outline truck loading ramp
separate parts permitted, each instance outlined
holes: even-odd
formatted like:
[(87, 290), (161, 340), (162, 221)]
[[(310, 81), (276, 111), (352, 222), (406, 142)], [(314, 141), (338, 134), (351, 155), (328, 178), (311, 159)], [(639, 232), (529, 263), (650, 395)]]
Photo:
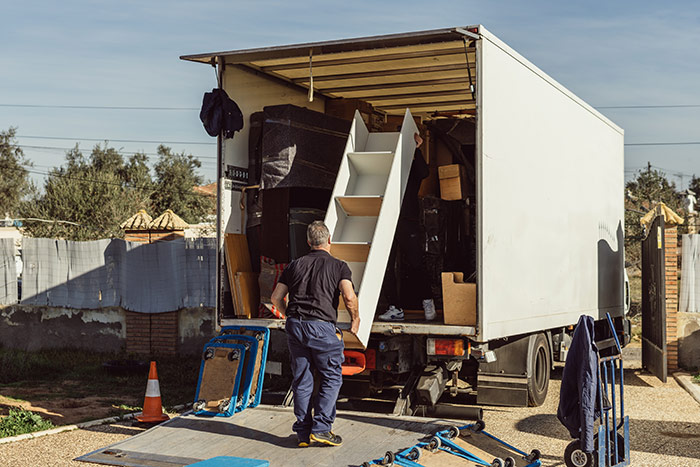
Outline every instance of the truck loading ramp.
[(297, 437), (290, 429), (295, 419), (292, 408), (262, 406), (246, 410), (231, 417), (206, 417), (184, 414), (123, 441), (81, 456), (76, 460), (108, 465), (139, 467), (180, 467), (217, 456), (229, 456), (265, 459), (273, 466), (297, 465), (318, 466), (359, 465), (371, 459), (383, 456), (386, 451), (414, 445), (418, 440), (455, 423), (447, 420), (416, 417), (395, 417), (390, 415), (348, 411), (338, 411), (333, 430), (343, 437), (343, 445), (339, 447), (320, 446), (314, 445), (307, 448), (297, 448)]

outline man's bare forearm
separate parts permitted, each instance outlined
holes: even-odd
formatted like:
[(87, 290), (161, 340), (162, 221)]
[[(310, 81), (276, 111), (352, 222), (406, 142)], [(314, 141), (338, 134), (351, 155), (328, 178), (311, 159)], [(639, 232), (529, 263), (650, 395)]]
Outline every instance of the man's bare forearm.
[(347, 310), (350, 316), (351, 320), (355, 320), (359, 319), (359, 315), (358, 302), (357, 298), (351, 299), (345, 299), (344, 297), (344, 302)]
[(284, 315), (286, 316), (286, 308), (287, 310), (286, 302), (283, 300), (272, 300), (272, 303), (275, 308)]
[(285, 301), (285, 297), (288, 292), (288, 287), (282, 283), (278, 283), (272, 293), (270, 298), (272, 303), (280, 312), (286, 316), (286, 312), (287, 306)]

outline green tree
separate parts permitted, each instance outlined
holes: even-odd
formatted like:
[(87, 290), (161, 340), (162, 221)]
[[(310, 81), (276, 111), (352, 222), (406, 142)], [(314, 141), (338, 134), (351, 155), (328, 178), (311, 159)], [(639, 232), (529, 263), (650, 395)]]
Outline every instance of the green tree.
[[(694, 192), (696, 197), (700, 198), (700, 178), (699, 178), (694, 175), (693, 175), (689, 183), (688, 188)], [(695, 207), (697, 213), (698, 208), (697, 204)]]
[(96, 145), (89, 157), (85, 157), (77, 145), (66, 154), (66, 162), (63, 166), (51, 170), (45, 182), (43, 193), (37, 195), (23, 205), (23, 216), (51, 220), (69, 221), (78, 225), (59, 222), (52, 223), (29, 221), (25, 223), (27, 231), (31, 236), (42, 237), (63, 238), (73, 240), (89, 240), (124, 236), (119, 224), (139, 210), (148, 208), (153, 188), (145, 155), (137, 154), (126, 160), (116, 149), (105, 146)]
[(685, 214), (682, 207), (682, 202), (674, 182), (669, 182), (664, 173), (649, 167), (638, 172), (635, 178), (626, 183), (625, 218), (625, 241), (626, 259), (637, 266), (641, 267), (641, 242), (645, 237), (644, 232), (639, 219), (661, 201), (681, 216)]
[(32, 187), (29, 178), (29, 172), (27, 167), (31, 166), (30, 162), (26, 159), (22, 150), (15, 142), (16, 128), (10, 128), (6, 131), (0, 131), (0, 218), (8, 215), (13, 217), (17, 214), (17, 210), (23, 198), (30, 193)]
[(172, 152), (171, 148), (160, 145), (158, 149), (159, 159), (154, 167), (155, 177), (155, 188), (151, 198), (154, 216), (162, 214), (166, 209), (170, 209), (184, 220), (191, 224), (201, 222), (213, 208), (213, 199), (203, 196), (193, 191), (194, 187), (203, 184), (203, 178), (196, 172), (201, 166), (201, 162), (193, 156), (182, 153), (177, 154)]

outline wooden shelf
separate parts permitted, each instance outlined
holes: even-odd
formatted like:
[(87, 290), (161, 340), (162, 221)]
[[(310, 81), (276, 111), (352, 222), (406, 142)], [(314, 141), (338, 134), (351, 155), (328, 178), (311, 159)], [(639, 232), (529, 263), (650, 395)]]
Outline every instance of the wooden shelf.
[(331, 254), (337, 258), (349, 262), (366, 262), (370, 248), (370, 242), (337, 242), (331, 244)]
[(382, 204), (383, 196), (338, 196), (336, 198), (340, 205), (341, 205), (347, 216), (367, 216), (374, 217), (378, 216)]

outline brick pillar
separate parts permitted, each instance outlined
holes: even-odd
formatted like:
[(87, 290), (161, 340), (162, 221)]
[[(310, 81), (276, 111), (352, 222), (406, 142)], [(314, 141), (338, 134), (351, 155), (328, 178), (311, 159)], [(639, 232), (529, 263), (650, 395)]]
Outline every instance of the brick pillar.
[(143, 355), (150, 355), (154, 354), (165, 355), (173, 355), (177, 354), (178, 331), (178, 311), (164, 313), (152, 314), (132, 312), (126, 311), (126, 352)]
[(666, 301), (667, 366), (669, 371), (678, 370), (678, 323), (677, 317), (678, 311), (678, 299), (679, 295), (678, 284), (678, 231), (676, 226), (665, 228), (665, 277)]
[(151, 315), (151, 350), (153, 354), (168, 355), (175, 355), (177, 352), (178, 330), (178, 311), (160, 313)]
[(126, 349), (127, 353), (147, 355), (151, 353), (150, 344), (150, 315), (146, 314), (126, 311)]

